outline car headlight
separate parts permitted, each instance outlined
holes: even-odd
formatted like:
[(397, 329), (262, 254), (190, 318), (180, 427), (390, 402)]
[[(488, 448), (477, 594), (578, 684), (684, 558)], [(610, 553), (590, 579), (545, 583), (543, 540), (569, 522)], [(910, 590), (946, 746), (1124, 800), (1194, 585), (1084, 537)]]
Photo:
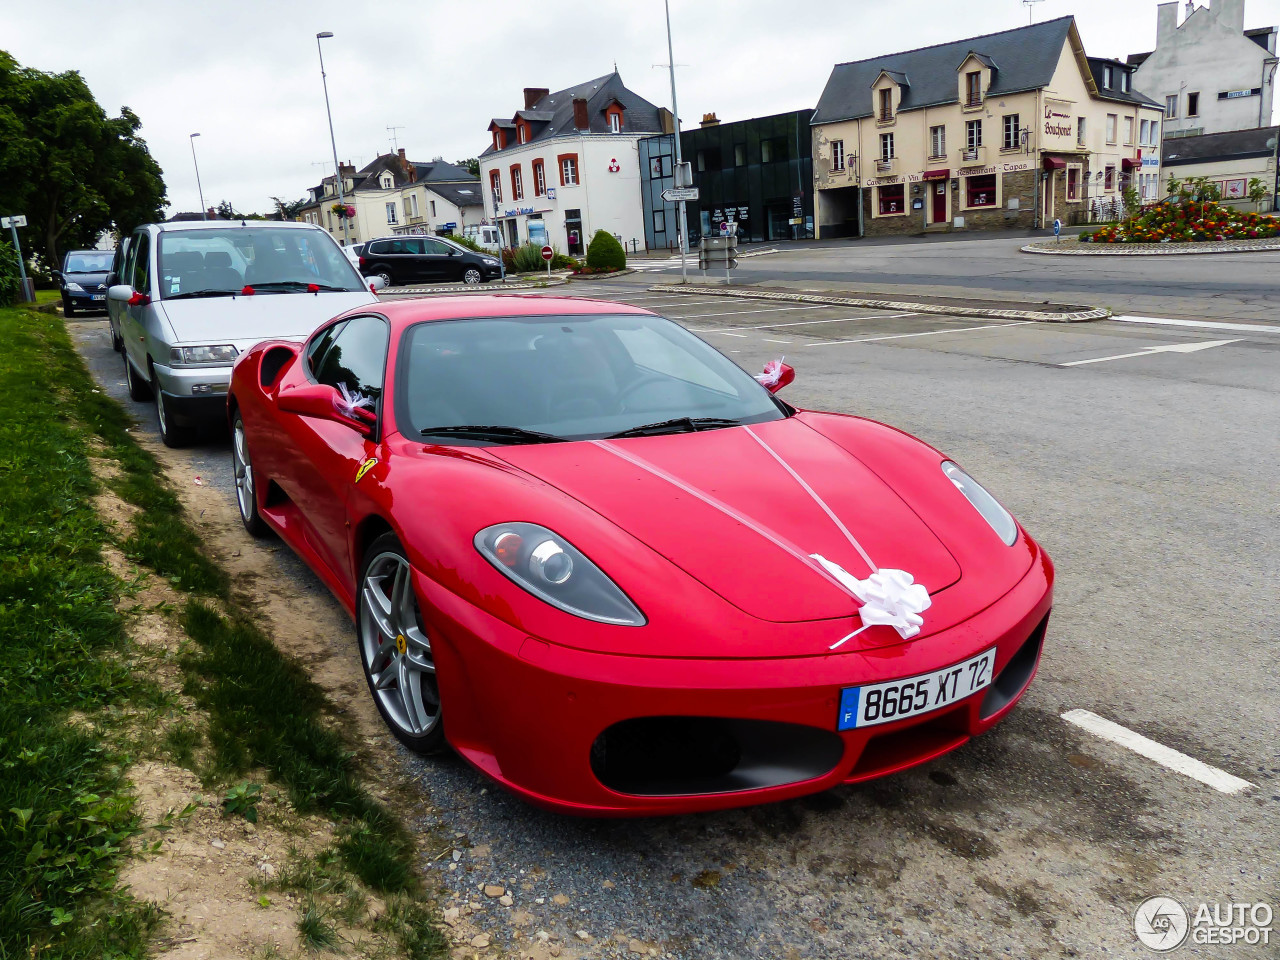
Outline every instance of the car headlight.
[(172, 365), (223, 364), (233, 362), (239, 353), (233, 345), (213, 345), (211, 346), (176, 347), (171, 348), (170, 359)]
[(943, 472), (989, 524), (1006, 545), (1013, 545), (1017, 537), (1017, 525), (1011, 515), (979, 484), (952, 461), (944, 461), (941, 466)]
[(647, 621), (643, 614), (611, 579), (574, 546), (545, 527), (525, 522), (506, 522), (479, 530), (474, 539), (475, 547), (496, 569), (522, 588), (540, 599), (572, 615), (603, 623), (642, 627)]
[(490, 266), (498, 266), (499, 261), (493, 258), (485, 258), (483, 261), (484, 264)]
[(79, 283), (68, 281), (66, 284), (66, 289), (70, 292), (77, 292), (82, 293), (86, 291), (84, 289)]

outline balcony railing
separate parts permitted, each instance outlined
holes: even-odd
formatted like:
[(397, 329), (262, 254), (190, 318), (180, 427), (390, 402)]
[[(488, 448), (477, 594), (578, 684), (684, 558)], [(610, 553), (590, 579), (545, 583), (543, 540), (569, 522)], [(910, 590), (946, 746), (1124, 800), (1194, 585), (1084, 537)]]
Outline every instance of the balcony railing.
[(977, 161), (980, 157), (980, 147), (966, 148), (962, 154), (962, 159), (965, 161)]
[(876, 161), (876, 168), (878, 172), (887, 172), (891, 170), (893, 166), (893, 162), (894, 158), (891, 157), (887, 158), (881, 158)]

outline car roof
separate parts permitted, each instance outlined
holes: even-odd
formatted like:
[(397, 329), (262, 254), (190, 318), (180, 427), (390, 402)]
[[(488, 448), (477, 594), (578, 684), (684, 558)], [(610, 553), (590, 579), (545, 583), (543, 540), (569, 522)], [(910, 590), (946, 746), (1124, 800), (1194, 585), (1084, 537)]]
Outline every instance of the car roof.
[(182, 221), (170, 223), (149, 224), (161, 232), (167, 232), (212, 229), (227, 229), (263, 227), (324, 231), (319, 225), (293, 221), (249, 220), (220, 220), (202, 221)]
[(556, 316), (585, 316), (607, 314), (647, 315), (651, 312), (632, 305), (605, 300), (579, 297), (553, 297), (513, 294), (443, 296), (382, 301), (374, 308), (366, 306), (347, 311), (347, 316), (376, 312), (386, 317), (397, 331), (415, 323), (431, 321)]

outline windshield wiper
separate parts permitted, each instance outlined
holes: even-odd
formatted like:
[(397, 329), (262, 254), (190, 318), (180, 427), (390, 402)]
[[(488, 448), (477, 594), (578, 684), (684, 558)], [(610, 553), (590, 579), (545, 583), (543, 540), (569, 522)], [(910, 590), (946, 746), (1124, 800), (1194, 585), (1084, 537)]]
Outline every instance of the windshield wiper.
[(241, 290), (226, 290), (203, 289), (173, 294), (167, 296), (162, 299), (167, 300), (175, 300), (192, 298), (215, 297), (237, 296), (241, 294)]
[(681, 417), (638, 426), (609, 435), (606, 439), (613, 439), (654, 435), (679, 432), (695, 432), (706, 429), (741, 425), (741, 421), (736, 419), (713, 417), (692, 418), (688, 417)]
[(507, 425), (449, 425), (424, 428), (419, 432), (424, 436), (462, 436), (483, 439), (494, 439), (503, 440), (513, 443), (529, 443), (564, 442), (565, 438), (559, 436)]
[(268, 290), (272, 289), (287, 290), (306, 290), (313, 285), (321, 291), (329, 291), (352, 292), (348, 288), (310, 281), (286, 280), (284, 281), (276, 281), (256, 283), (250, 285), (256, 290)]

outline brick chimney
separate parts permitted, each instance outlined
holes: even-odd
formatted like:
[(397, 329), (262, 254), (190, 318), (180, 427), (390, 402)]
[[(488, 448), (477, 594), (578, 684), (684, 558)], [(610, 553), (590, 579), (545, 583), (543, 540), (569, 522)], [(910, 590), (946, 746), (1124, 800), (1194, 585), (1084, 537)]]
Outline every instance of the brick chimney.
[(715, 113), (711, 112), (703, 115), (700, 125), (703, 128), (715, 126), (719, 125), (720, 123)]
[(524, 88), (524, 109), (529, 110), (534, 108), (538, 101), (549, 95), (549, 89), (545, 88)]
[(586, 99), (580, 98), (573, 98), (573, 105), (574, 125), (577, 130), (585, 130), (589, 129), (589, 118)]

